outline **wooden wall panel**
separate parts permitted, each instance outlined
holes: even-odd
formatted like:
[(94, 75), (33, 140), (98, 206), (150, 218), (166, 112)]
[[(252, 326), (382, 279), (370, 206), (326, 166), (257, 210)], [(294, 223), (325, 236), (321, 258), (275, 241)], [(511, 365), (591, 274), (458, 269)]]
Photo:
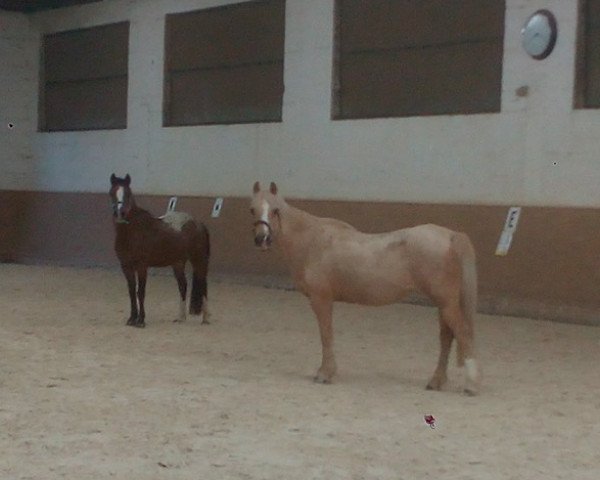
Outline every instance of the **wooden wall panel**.
[(172, 46), (167, 57), (167, 69), (172, 70), (184, 70), (236, 65), (243, 63), (254, 63), (283, 61), (283, 42), (285, 22), (285, 2), (278, 0), (272, 1), (242, 3), (198, 11), (167, 15), (166, 26), (167, 45)]
[(82, 82), (66, 82), (47, 85), (45, 93), (45, 130), (50, 131), (125, 128), (127, 116), (127, 78), (109, 78)]
[[(379, 232), (426, 223), (435, 223), (468, 233), (474, 242), (478, 257), (480, 311), (520, 315), (579, 323), (600, 324), (600, 261), (597, 253), (600, 249), (600, 211), (596, 209), (524, 207), (512, 246), (507, 257), (497, 257), (494, 253), (507, 210), (505, 206), (495, 206), (289, 200), (291, 204), (317, 215), (342, 219), (367, 232)], [(96, 266), (119, 266), (112, 248), (114, 235), (108, 198), (106, 194), (53, 193), (0, 191), (0, 261)], [(249, 198), (226, 198), (219, 219), (209, 218), (214, 199), (203, 197), (179, 197), (178, 209), (188, 212), (208, 225), (212, 241), (211, 273), (234, 275), (246, 278), (270, 279), (270, 283), (289, 284), (286, 268), (276, 251), (265, 253), (254, 249), (251, 227), (252, 220), (248, 212)], [(140, 205), (157, 215), (164, 213), (169, 197), (139, 195), (136, 199)]]
[(129, 22), (123, 22), (114, 24), (52, 34), (44, 36), (42, 81), (40, 89), (40, 130), (45, 131), (60, 131), (125, 128), (127, 123), (128, 55)]
[(351, 55), (340, 67), (340, 73), (343, 80), (340, 92), (340, 115), (345, 118), (358, 118), (456, 113), (474, 113), (499, 111), (501, 99), (501, 65), (488, 59), (498, 56), (498, 45), (494, 43), (479, 43), (466, 46), (447, 45), (441, 48), (405, 50), (377, 55)]
[(459, 2), (450, 2), (442, 0), (375, 0), (368, 2), (356, 0), (336, 0), (336, 30), (335, 84), (333, 118), (340, 119), (454, 114), (488, 113), (500, 111), (501, 105), (505, 2), (501, 0), (467, 0)]
[(285, 2), (281, 0), (267, 0), (236, 4), (167, 16), (166, 31), (164, 117), (164, 126), (240, 123), (280, 121), (282, 117), (285, 14)]
[(79, 30), (73, 30), (44, 36), (44, 74), (46, 82), (54, 82), (93, 79), (120, 76), (126, 76), (128, 72), (128, 48), (129, 26), (128, 21), (119, 23)]
[(382, 49), (400, 49), (424, 46), (463, 43), (472, 43), (480, 41), (502, 40), (504, 31), (504, 2), (500, 0), (463, 0), (459, 1), (437, 0), (371, 0), (367, 2), (360, 0), (339, 0), (338, 11), (341, 17), (341, 25), (342, 52)]

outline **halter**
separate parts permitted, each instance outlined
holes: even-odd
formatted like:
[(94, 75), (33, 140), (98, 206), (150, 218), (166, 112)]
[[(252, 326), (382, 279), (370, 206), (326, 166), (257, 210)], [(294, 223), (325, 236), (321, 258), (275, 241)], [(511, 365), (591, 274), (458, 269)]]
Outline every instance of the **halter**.
[(271, 226), (267, 221), (262, 220), (258, 220), (253, 223), (253, 227), (255, 227), (259, 225), (263, 225), (267, 227), (269, 235), (273, 236), (273, 230)]

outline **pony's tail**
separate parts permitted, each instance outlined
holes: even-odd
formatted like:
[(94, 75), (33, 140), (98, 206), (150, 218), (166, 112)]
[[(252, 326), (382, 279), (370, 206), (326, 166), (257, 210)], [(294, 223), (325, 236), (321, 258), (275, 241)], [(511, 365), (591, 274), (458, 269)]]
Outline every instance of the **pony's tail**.
[(207, 297), (207, 281), (208, 265), (210, 253), (210, 239), (208, 231), (204, 225), (200, 224), (197, 232), (191, 246), (190, 257), (193, 269), (192, 278), (192, 287), (191, 291), (189, 313), (197, 315), (204, 312), (206, 318), (207, 308), (205, 304)]
[[(460, 262), (462, 271), (462, 275), (460, 295), (460, 306), (464, 317), (465, 327), (472, 336), (474, 328), (474, 323), (477, 307), (477, 281), (476, 258), (475, 250), (472, 243), (467, 235), (463, 233), (458, 233), (453, 236), (452, 241)], [(458, 366), (464, 366), (465, 358), (465, 354), (457, 341), (457, 362)]]

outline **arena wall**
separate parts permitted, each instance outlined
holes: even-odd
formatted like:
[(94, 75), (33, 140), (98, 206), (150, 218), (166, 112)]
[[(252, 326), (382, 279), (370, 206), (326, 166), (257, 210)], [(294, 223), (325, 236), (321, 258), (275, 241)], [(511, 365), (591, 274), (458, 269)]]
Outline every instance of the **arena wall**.
[[(227, 4), (224, 0), (151, 0), (145, 1), (107, 0), (96, 3), (26, 15), (0, 12), (0, 64), (8, 66), (0, 71), (3, 89), (0, 164), (1, 226), (0, 253), (2, 260), (116, 265), (111, 249), (112, 233), (106, 194), (110, 173), (130, 173), (141, 202), (160, 215), (169, 195), (180, 195), (180, 208), (187, 207), (208, 224), (213, 234), (215, 272), (279, 276), (285, 273), (279, 261), (252, 251), (246, 199), (255, 180), (276, 180), (283, 194), (315, 213), (341, 217), (366, 230), (379, 231), (431, 221), (469, 232), (478, 247), (481, 285), (487, 309), (590, 323), (599, 305), (596, 229), (600, 221), (596, 208), (600, 201), (600, 171), (597, 167), (597, 133), (600, 129), (600, 111), (573, 109), (578, 10), (576, 1), (507, 0), (501, 113), (490, 114), (333, 121), (331, 117), (333, 30), (333, 0), (287, 0), (286, 10), (283, 117), (282, 123), (180, 127), (162, 127), (164, 14)], [(37, 130), (40, 45), (43, 34), (122, 21), (130, 21), (128, 127), (122, 130), (46, 133)], [(550, 8), (558, 18), (559, 36), (555, 52), (542, 63), (531, 59), (522, 50), (520, 31), (527, 17), (538, 8)], [(523, 206), (522, 217), (508, 257), (493, 255), (508, 205)], [(220, 219), (209, 219), (210, 209), (216, 195), (226, 198)]]

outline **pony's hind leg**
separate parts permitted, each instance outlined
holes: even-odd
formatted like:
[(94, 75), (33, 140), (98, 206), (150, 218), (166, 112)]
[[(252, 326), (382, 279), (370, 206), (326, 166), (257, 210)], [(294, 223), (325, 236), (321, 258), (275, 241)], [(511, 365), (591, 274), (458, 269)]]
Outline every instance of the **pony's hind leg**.
[(465, 383), (464, 392), (468, 395), (474, 395), (478, 394), (481, 377), (477, 361), (474, 352), (474, 337), (472, 325), (466, 322), (464, 314), (460, 305), (449, 305), (441, 308), (441, 321), (446, 323), (451, 329), (457, 341), (457, 352), (458, 364), (465, 367)]
[(180, 295), (180, 300), (179, 315), (176, 321), (183, 322), (186, 320), (186, 308), (187, 286), (187, 282), (185, 274), (185, 263), (178, 263), (173, 266), (173, 271), (178, 284), (178, 287)]
[(320, 383), (330, 383), (337, 370), (333, 348), (333, 327), (332, 323), (333, 307), (333, 303), (330, 299), (319, 297), (311, 297), (310, 300), (312, 309), (317, 317), (322, 345), (322, 362), (313, 381)]
[(192, 290), (190, 300), (190, 305), (189, 310), (190, 314), (202, 316), (201, 324), (210, 324), (209, 317), (210, 317), (210, 313), (208, 309), (207, 288), (207, 284), (206, 269), (194, 269), (192, 276)]
[(426, 388), (429, 390), (440, 390), (447, 381), (447, 370), (449, 355), (454, 335), (451, 328), (446, 324), (440, 313), (440, 331), (439, 335), (440, 343), (440, 352), (437, 367), (432, 377), (428, 383)]

